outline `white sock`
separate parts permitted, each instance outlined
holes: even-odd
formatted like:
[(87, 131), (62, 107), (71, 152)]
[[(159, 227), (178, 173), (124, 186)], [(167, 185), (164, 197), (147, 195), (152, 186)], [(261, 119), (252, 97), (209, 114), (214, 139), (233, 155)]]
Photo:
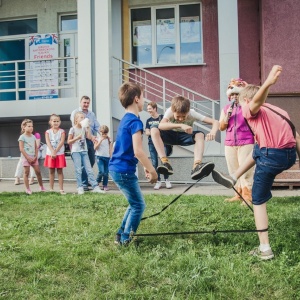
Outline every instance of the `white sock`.
[(265, 252), (271, 249), (270, 244), (260, 244), (260, 248), (259, 246), (261, 252)]

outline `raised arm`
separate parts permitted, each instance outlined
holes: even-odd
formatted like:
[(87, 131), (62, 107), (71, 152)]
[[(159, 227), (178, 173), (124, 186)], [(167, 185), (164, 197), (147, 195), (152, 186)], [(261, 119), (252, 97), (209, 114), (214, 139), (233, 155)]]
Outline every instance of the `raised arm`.
[(251, 114), (255, 115), (259, 110), (262, 105), (264, 104), (269, 92), (269, 88), (274, 84), (275, 84), (282, 71), (282, 67), (278, 65), (274, 65), (271, 70), (267, 78), (263, 84), (253, 98), (251, 102), (250, 100), (249, 106), (251, 113)]

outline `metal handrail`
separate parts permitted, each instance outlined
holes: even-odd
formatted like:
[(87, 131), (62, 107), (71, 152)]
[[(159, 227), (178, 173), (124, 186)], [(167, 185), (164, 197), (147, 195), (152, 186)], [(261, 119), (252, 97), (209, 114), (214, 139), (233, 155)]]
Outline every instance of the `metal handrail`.
[[(118, 78), (118, 85), (119, 85), (126, 81), (133, 81), (143, 86), (144, 92), (144, 97), (146, 102), (155, 101), (157, 104), (159, 109), (164, 113), (166, 109), (170, 106), (171, 101), (174, 96), (181, 95), (189, 99), (191, 103), (191, 108), (203, 115), (214, 119), (218, 119), (217, 113), (219, 113), (220, 101), (212, 99), (206, 96), (174, 82), (154, 73), (123, 60), (113, 56), (113, 60), (117, 62), (118, 66), (113, 67), (113, 72), (117, 70), (116, 78)], [(210, 128), (207, 124), (202, 124), (201, 122), (196, 122), (195, 125), (209, 132)], [(114, 90), (115, 92), (118, 88), (114, 86)]]

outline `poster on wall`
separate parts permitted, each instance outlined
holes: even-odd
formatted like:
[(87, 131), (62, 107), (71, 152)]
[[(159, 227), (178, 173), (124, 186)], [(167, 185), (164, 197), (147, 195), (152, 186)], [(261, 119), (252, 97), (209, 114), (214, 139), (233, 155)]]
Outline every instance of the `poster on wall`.
[[(29, 55), (31, 62), (29, 63), (30, 67), (26, 77), (26, 87), (32, 89), (27, 92), (27, 97), (25, 98), (30, 100), (41, 99), (51, 99), (58, 98), (58, 88), (57, 90), (58, 82), (58, 35), (51, 33), (49, 34), (40, 34), (33, 36), (28, 36), (29, 51), (30, 55)], [(40, 88), (37, 90), (32, 90), (35, 88)]]
[(162, 45), (175, 44), (176, 39), (175, 30), (175, 24), (174, 26), (175, 19), (173, 18), (169, 19), (158, 19), (157, 22), (157, 45)]
[(181, 42), (182, 43), (191, 43), (200, 42), (200, 25), (199, 16), (191, 16), (189, 17), (181, 17), (180, 22)]
[(151, 45), (151, 22), (150, 20), (146, 20), (144, 21), (134, 21), (133, 24), (132, 28), (133, 32), (133, 46), (137, 47), (140, 46)]

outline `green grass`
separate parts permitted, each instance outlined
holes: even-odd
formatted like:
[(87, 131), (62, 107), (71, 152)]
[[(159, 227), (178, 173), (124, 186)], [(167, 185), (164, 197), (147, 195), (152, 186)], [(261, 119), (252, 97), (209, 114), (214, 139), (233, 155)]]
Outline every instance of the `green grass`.
[[(108, 195), (85, 194), (85, 196), (69, 195), (63, 196), (52, 193), (38, 193), (28, 197), (23, 193), (1, 193), (0, 198), (0, 299), (269, 299), (300, 299), (300, 251), (299, 247), (300, 235), (300, 210), (298, 197), (274, 198), (268, 204), (271, 246), (276, 256), (272, 261), (262, 262), (248, 255), (249, 250), (258, 245), (257, 233), (233, 234), (211, 234), (141, 237), (138, 245), (132, 244), (128, 247), (118, 247), (113, 244), (115, 234), (127, 205), (122, 195)], [(138, 233), (241, 229), (254, 229), (253, 214), (248, 208), (222, 202), (225, 197), (194, 196), (183, 196), (159, 216), (143, 221), (140, 226)], [(172, 200), (175, 196), (147, 195), (145, 217), (158, 211)]]

